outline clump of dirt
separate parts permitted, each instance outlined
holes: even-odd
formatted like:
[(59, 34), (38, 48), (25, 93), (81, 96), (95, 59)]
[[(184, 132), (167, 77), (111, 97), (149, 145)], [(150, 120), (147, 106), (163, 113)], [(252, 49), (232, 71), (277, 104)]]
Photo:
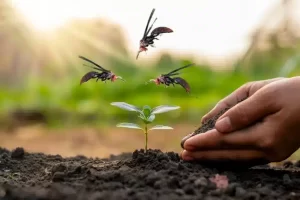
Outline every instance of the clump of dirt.
[(185, 137), (181, 142), (181, 147), (184, 148), (184, 144), (186, 140), (198, 134), (204, 133), (210, 130), (214, 129), (216, 121), (217, 121), (219, 117), (223, 115), (228, 109), (229, 111), (229, 108), (225, 108), (227, 109), (224, 109), (219, 113), (215, 116), (209, 119), (205, 122), (198, 128), (190, 134)]
[(12, 151), (11, 156), (11, 158), (19, 159), (23, 158), (23, 157), (25, 153), (24, 149), (19, 147), (17, 148), (16, 149)]
[[(181, 147), (184, 148), (184, 144), (186, 140), (198, 134), (204, 133), (210, 130), (214, 129), (216, 121), (217, 121), (219, 117), (220, 117), (228, 110), (232, 107), (233, 106), (226, 108), (222, 110), (216, 115), (206, 121), (198, 128), (190, 134), (185, 137), (181, 142)], [(239, 103), (245, 100), (246, 98), (239, 101), (237, 102)]]
[[(59, 155), (46, 155), (42, 153), (29, 153), (25, 151), (23, 156), (18, 159), (11, 158), (12, 151), (0, 148), (0, 199), (11, 200), (31, 199), (58, 200), (70, 199), (74, 200), (129, 199), (187, 199), (224, 199), (229, 200), (238, 199), (300, 199), (300, 169), (293, 165), (293, 170), (282, 167), (274, 169), (266, 165), (251, 169), (235, 170), (228, 170), (213, 167), (209, 168), (199, 163), (192, 163), (181, 160), (175, 152), (162, 152), (158, 150), (137, 150), (132, 153), (125, 153), (104, 159), (81, 156), (63, 158)], [(217, 185), (222, 182), (222, 187)]]

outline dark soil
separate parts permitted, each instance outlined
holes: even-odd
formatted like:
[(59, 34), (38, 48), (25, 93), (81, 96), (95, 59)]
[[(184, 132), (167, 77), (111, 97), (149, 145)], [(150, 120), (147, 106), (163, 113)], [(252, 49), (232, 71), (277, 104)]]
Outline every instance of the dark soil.
[[(281, 167), (273, 168), (265, 165), (249, 168), (231, 164), (229, 168), (222, 164), (193, 163), (180, 160), (179, 156), (173, 152), (162, 152), (158, 150), (149, 150), (145, 152), (141, 150), (112, 156), (106, 159), (90, 158), (79, 156), (68, 158), (63, 158), (59, 155), (47, 155), (40, 153), (29, 153), (20, 148), (10, 151), (0, 148), (0, 199), (7, 200), (65, 200), (87, 200), (132, 199), (161, 200), (178, 199), (182, 200), (195, 199), (215, 200), (220, 199), (228, 200), (235, 199), (253, 200), (266, 199), (280, 199), (287, 200), (300, 199), (300, 160), (294, 163), (287, 161)], [(207, 122), (199, 132), (213, 127), (217, 116)], [(214, 177), (219, 180), (214, 182)]]
[[(178, 155), (172, 152), (164, 153), (158, 150), (150, 150), (146, 153), (142, 150), (111, 157), (107, 159), (93, 159), (82, 156), (63, 158), (58, 155), (45, 155), (41, 153), (26, 153), (21, 147), (11, 152), (1, 148), (0, 153), (0, 199), (6, 200), (31, 199), (50, 199), (54, 200), (73, 199), (92, 200), (101, 199), (216, 199), (285, 199), (300, 199), (300, 173), (299, 162), (294, 163), (286, 162), (282, 168), (273, 169), (267, 166), (262, 166), (250, 169), (225, 171), (220, 168), (209, 168), (198, 163), (191, 163), (180, 160)], [(209, 180), (217, 174), (228, 176), (229, 185), (225, 188), (216, 188), (216, 184)]]
[(218, 118), (222, 116), (229, 108), (225, 108), (227, 109), (222, 110), (219, 114), (210, 119), (205, 122), (198, 128), (193, 132), (186, 137), (181, 141), (181, 146), (183, 149), (184, 143), (188, 138), (189, 138), (198, 134), (204, 133), (208, 131), (213, 129), (217, 120), (218, 120)]
[[(201, 124), (202, 125), (190, 134), (185, 137), (181, 142), (181, 146), (183, 149), (184, 143), (185, 141), (191, 137), (196, 135), (199, 134), (204, 133), (208, 131), (213, 129), (215, 126), (215, 124), (219, 117), (221, 117), (225, 112), (231, 108), (232, 107), (229, 107), (222, 110), (215, 116), (214, 116)], [(239, 103), (245, 100), (246, 99), (242, 99), (237, 102)]]

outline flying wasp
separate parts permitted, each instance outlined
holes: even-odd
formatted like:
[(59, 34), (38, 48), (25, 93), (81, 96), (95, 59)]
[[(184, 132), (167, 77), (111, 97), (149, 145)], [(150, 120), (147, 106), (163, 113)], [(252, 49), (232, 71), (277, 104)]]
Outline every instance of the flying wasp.
[(190, 63), (192, 64), (189, 64), (174, 70), (166, 74), (162, 74), (158, 77), (156, 79), (152, 79), (147, 82), (155, 82), (157, 86), (158, 85), (163, 84), (167, 87), (171, 84), (172, 84), (174, 88), (176, 83), (180, 85), (185, 89), (187, 93), (190, 93), (190, 87), (187, 81), (180, 77), (171, 77), (177, 75), (181, 74), (178, 71), (191, 66), (195, 64), (194, 63)]
[(138, 57), (141, 52), (149, 50), (146, 48), (150, 45), (151, 47), (155, 47), (154, 44), (154, 40), (159, 40), (157, 37), (161, 34), (165, 33), (169, 33), (173, 32), (173, 30), (167, 27), (158, 27), (152, 30), (152, 32), (148, 35), (151, 30), (153, 26), (153, 25), (157, 19), (157, 18), (155, 19), (149, 29), (148, 28), (150, 22), (155, 11), (155, 9), (153, 8), (148, 19), (148, 20), (144, 33), (143, 37), (140, 41), (140, 45), (139, 50), (137, 54), (136, 59), (138, 59)]
[[(96, 78), (96, 83), (100, 78), (100, 80), (105, 82), (105, 84), (107, 80), (111, 80), (111, 82), (113, 82), (118, 79), (125, 81), (121, 76), (116, 76), (111, 70), (107, 70), (102, 67), (96, 63), (90, 60), (89, 59), (82, 56), (79, 56), (79, 58), (80, 58), (96, 66), (97, 67), (91, 67), (96, 70), (98, 71), (91, 71), (85, 74), (82, 78), (80, 82), (80, 85), (85, 82), (90, 81), (88, 80)], [(100, 73), (98, 72), (99, 70), (100, 72)]]

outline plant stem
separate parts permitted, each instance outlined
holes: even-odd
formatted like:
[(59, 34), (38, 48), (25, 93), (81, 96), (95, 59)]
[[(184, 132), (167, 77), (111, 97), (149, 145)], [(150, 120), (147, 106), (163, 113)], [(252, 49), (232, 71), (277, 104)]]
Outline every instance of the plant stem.
[(148, 134), (147, 123), (145, 126), (145, 150), (147, 153), (147, 148), (148, 138)]

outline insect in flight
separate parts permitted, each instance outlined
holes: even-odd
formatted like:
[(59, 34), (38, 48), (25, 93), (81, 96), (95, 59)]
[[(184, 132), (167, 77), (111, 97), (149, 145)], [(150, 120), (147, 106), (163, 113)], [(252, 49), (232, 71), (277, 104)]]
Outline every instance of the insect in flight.
[(180, 77), (171, 77), (177, 75), (181, 74), (178, 71), (191, 66), (195, 64), (194, 63), (190, 63), (192, 64), (189, 64), (174, 70), (166, 74), (162, 74), (158, 77), (156, 79), (152, 79), (147, 82), (154, 82), (158, 85), (163, 84), (167, 87), (171, 84), (172, 84), (174, 88), (176, 86), (173, 84), (178, 84), (182, 86), (186, 91), (188, 93), (190, 93), (190, 87), (187, 81)]
[[(113, 82), (118, 79), (125, 81), (121, 76), (116, 76), (111, 70), (107, 70), (102, 67), (96, 63), (90, 60), (89, 59), (82, 56), (79, 56), (79, 58), (80, 58), (96, 66), (97, 67), (91, 67), (96, 70), (98, 71), (91, 71), (85, 74), (82, 78), (80, 82), (80, 84), (81, 84), (90, 80), (96, 78), (96, 82), (97, 82), (99, 78), (100, 80), (105, 82), (106, 84), (106, 80), (111, 80), (111, 82)], [(99, 71), (101, 72), (98, 72)]]
[(140, 45), (139, 50), (137, 54), (136, 59), (138, 59), (139, 54), (144, 51), (145, 51), (149, 50), (146, 48), (150, 45), (151, 47), (155, 47), (154, 44), (154, 40), (159, 40), (157, 37), (161, 34), (165, 33), (169, 33), (173, 32), (173, 30), (167, 27), (158, 27), (152, 30), (152, 32), (148, 35), (151, 30), (153, 26), (153, 25), (157, 19), (157, 18), (155, 19), (149, 29), (148, 28), (150, 22), (155, 11), (155, 9), (153, 8), (148, 19), (148, 21), (145, 29), (144, 34), (141, 40), (140, 41)]

